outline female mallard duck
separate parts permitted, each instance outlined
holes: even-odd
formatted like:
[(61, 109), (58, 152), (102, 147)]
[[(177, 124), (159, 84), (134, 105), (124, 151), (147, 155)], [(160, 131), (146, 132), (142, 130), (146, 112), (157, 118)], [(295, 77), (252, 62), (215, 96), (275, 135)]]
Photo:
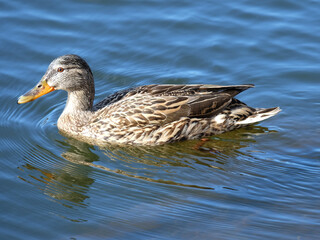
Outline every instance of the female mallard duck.
[(88, 65), (81, 57), (74, 55), (64, 55), (52, 61), (40, 82), (32, 89), (17, 100), (19, 104), (32, 101), (47, 93), (60, 89), (68, 92), (68, 98), (65, 108), (58, 120), (58, 128), (61, 132), (80, 140), (94, 144), (100, 145), (108, 142), (129, 144), (152, 145), (162, 144), (187, 139), (194, 139), (221, 133), (264, 120), (275, 115), (280, 111), (279, 107), (264, 109), (250, 107), (234, 98), (239, 93), (254, 86), (250, 84), (227, 86), (196, 84), (198, 85), (149, 85), (132, 88), (120, 91), (111, 95), (95, 105), (93, 105), (95, 93), (93, 75)]

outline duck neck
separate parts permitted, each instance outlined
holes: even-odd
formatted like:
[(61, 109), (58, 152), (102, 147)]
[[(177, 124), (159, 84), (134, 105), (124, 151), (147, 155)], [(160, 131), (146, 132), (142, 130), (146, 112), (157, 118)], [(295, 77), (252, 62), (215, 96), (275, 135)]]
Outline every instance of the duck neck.
[(68, 92), (68, 97), (66, 105), (60, 117), (59, 117), (57, 125), (59, 130), (65, 132), (73, 134), (77, 134), (77, 132), (81, 131), (83, 126), (85, 126), (88, 122), (93, 113), (92, 114), (92, 109), (94, 97), (94, 91), (78, 90), (80, 91), (76, 91)]
[(68, 97), (66, 105), (62, 114), (65, 115), (65, 114), (72, 115), (77, 114), (81, 112), (85, 112), (93, 110), (92, 109), (94, 98), (94, 92), (85, 89), (83, 90), (72, 91), (68, 92)]

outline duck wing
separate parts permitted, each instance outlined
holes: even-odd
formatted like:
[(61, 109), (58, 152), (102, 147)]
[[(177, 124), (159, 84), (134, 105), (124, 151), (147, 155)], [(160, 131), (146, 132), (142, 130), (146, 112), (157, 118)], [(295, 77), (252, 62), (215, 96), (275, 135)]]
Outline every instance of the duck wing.
[(183, 117), (196, 118), (203, 118), (215, 116), (227, 107), (231, 102), (234, 96), (247, 89), (253, 87), (253, 85), (236, 85), (230, 86), (208, 85), (166, 85), (151, 85), (141, 86), (127, 91), (123, 91), (119, 94), (114, 95), (108, 105), (97, 112), (97, 118), (102, 121), (107, 120), (118, 125), (129, 126), (161, 125), (178, 120)]
[(185, 85), (169, 84), (165, 84), (159, 85), (156, 84), (152, 85), (147, 85), (138, 87), (133, 89), (129, 92), (127, 96), (130, 96), (139, 93), (146, 93), (151, 95), (160, 96), (180, 96), (211, 93), (227, 93), (233, 97), (246, 89), (254, 87), (254, 84), (236, 85), (225, 86), (215, 85), (201, 84), (195, 85), (191, 84)]

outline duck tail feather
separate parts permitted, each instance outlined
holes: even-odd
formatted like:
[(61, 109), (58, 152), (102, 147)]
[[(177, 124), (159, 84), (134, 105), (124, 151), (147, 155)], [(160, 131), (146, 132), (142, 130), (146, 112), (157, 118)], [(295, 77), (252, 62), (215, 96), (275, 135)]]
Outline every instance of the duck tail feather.
[(263, 109), (265, 108), (256, 109), (256, 112), (252, 115), (243, 120), (237, 122), (236, 124), (239, 125), (244, 125), (256, 123), (267, 119), (275, 115), (281, 111), (282, 110), (278, 107), (273, 107), (275, 108), (269, 108)]

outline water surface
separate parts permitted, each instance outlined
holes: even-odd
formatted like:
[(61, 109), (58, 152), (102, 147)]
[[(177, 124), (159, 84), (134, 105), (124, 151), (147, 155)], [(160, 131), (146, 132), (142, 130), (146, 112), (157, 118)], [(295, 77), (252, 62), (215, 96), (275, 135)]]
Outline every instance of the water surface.
[[(219, 1), (101, 1), (69, 0), (61, 2), (17, 1), (0, 1), (0, 84), (1, 88), (0, 123), (0, 196), (1, 202), (0, 239), (317, 239), (320, 235), (320, 142), (319, 138), (320, 106), (319, 96), (320, 82), (320, 58), (319, 51), (320, 27), (319, 2), (285, 0), (264, 2), (240, 1), (223, 2)], [(66, 93), (57, 91), (28, 104), (16, 105), (16, 98), (39, 82), (52, 58), (69, 53), (78, 54), (87, 60), (95, 76), (97, 101), (118, 90), (139, 85), (159, 83), (194, 84), (200, 83), (225, 85), (251, 83), (257, 86), (239, 95), (239, 99), (254, 107), (269, 107), (280, 106), (283, 110), (279, 115), (260, 124), (213, 137), (198, 150), (193, 149), (199, 141), (190, 141), (154, 147), (121, 147), (111, 145), (101, 149), (60, 135), (56, 126), (56, 122), (65, 105)]]

